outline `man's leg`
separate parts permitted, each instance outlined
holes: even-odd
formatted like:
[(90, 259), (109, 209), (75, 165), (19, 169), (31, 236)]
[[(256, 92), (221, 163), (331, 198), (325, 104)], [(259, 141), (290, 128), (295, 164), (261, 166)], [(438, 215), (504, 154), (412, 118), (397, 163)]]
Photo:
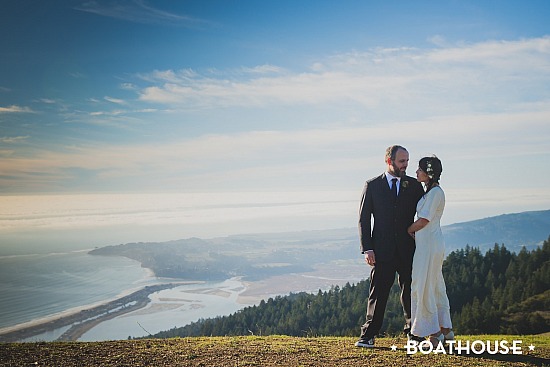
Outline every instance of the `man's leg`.
[(401, 291), (400, 299), (403, 309), (405, 321), (404, 332), (405, 334), (409, 334), (411, 327), (411, 293), (412, 271), (412, 259), (409, 260), (402, 261), (401, 260), (397, 270), (398, 274), (398, 283), (400, 287)]
[(377, 335), (382, 327), (386, 307), (390, 290), (394, 282), (396, 270), (392, 263), (379, 263), (372, 268), (370, 282), (370, 286), (366, 316), (366, 321), (361, 328), (361, 335), (360, 339), (367, 340)]

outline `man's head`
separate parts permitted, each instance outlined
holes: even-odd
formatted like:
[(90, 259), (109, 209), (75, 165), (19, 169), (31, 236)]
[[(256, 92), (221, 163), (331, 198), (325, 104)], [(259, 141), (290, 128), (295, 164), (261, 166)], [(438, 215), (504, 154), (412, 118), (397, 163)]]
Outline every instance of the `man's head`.
[(385, 161), (387, 165), (387, 171), (392, 175), (396, 177), (401, 177), (405, 176), (409, 160), (409, 154), (407, 150), (403, 147), (399, 145), (393, 145), (386, 149)]

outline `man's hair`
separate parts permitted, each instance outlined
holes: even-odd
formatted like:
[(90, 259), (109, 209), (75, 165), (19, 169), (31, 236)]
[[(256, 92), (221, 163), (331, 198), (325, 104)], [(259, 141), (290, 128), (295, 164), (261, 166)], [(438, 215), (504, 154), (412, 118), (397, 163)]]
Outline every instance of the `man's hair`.
[(392, 145), (386, 149), (385, 160), (386, 163), (388, 158), (389, 158), (393, 161), (395, 160), (397, 151), (401, 149), (405, 151), (407, 151), (408, 150), (404, 147), (399, 145)]

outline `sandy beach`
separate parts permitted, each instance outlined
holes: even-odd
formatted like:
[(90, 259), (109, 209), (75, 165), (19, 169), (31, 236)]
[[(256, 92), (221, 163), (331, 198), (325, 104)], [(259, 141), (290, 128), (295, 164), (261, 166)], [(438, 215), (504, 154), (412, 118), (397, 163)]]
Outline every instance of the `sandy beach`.
[(159, 284), (145, 287), (128, 295), (103, 303), (69, 310), (59, 314), (22, 324), (17, 325), (0, 330), (0, 342), (14, 342), (18, 341), (53, 330), (68, 327), (68, 328), (57, 340), (76, 340), (87, 331), (105, 321), (145, 307), (150, 302), (149, 295), (158, 291), (171, 288), (185, 284), (203, 283), (201, 282), (175, 282), (173, 283)]

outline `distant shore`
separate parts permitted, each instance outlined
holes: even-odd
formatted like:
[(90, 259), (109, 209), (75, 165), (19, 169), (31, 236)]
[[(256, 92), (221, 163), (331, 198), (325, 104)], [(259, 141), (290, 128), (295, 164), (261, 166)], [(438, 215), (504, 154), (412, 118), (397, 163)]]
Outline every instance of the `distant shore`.
[(48, 332), (66, 327), (70, 327), (56, 340), (74, 341), (78, 340), (83, 334), (95, 326), (102, 322), (127, 313), (143, 308), (150, 302), (149, 295), (156, 292), (186, 284), (201, 283), (199, 282), (174, 282), (147, 286), (130, 294), (103, 304), (57, 317), (47, 318), (41, 321), (27, 323), (5, 329), (6, 331), (0, 333), (0, 342), (15, 342)]

